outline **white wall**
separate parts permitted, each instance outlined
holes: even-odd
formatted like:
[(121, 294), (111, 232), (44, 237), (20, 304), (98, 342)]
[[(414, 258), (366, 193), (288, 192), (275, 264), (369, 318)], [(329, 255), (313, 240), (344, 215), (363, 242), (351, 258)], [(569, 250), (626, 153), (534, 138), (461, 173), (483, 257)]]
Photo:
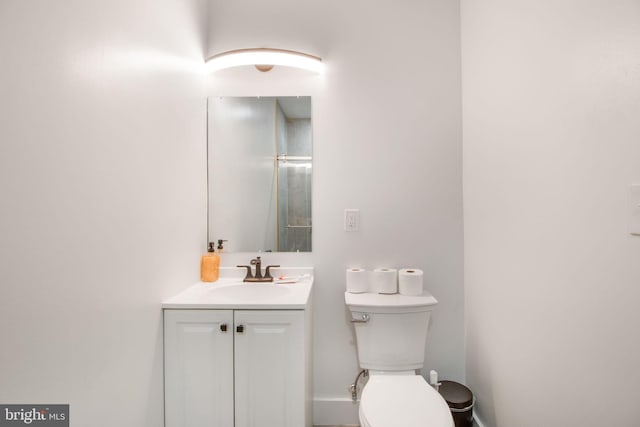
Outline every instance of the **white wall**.
[(163, 421), (161, 301), (198, 278), (199, 256), (206, 242), (206, 183), (205, 106), (201, 68), (206, 3), (196, 0), (38, 1), (2, 0), (0, 10), (0, 237), (0, 403), (70, 403), (73, 426), (161, 426)]
[[(380, 1), (376, 2), (330, 0), (301, 4), (292, 0), (275, 0), (267, 2), (210, 0), (209, 54), (240, 48), (262, 46), (296, 49), (323, 57), (328, 71), (320, 77), (277, 67), (267, 74), (250, 69), (220, 71), (210, 78), (208, 95), (312, 95), (314, 146), (313, 221), (313, 253), (305, 256), (264, 254), (265, 262), (311, 263), (316, 267), (314, 345), (316, 424), (339, 424), (356, 419), (347, 389), (358, 371), (352, 326), (348, 323), (343, 298), (345, 268), (358, 265), (371, 269), (382, 266), (423, 268), (427, 288), (441, 301), (434, 316), (425, 368), (438, 369), (444, 378), (463, 380), (463, 309), (459, 11), (457, 2), (434, 0), (415, 2)], [(361, 232), (344, 233), (342, 223), (344, 208), (361, 209)], [(248, 258), (253, 254), (225, 254), (222, 264), (232, 265)]]
[(640, 426), (640, 414), (637, 409), (640, 350), (638, 336), (640, 287), (640, 238), (627, 233), (627, 185), (640, 182), (640, 3), (634, 0), (547, 1), (462, 1), (465, 242), (465, 295), (467, 379), (478, 398), (478, 411), (486, 426)]

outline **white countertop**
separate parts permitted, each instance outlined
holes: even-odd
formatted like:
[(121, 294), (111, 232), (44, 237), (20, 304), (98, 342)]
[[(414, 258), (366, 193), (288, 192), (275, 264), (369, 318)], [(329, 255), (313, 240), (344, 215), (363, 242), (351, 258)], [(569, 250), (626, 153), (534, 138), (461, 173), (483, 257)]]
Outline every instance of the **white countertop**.
[(272, 268), (272, 274), (276, 279), (280, 277), (296, 278), (298, 282), (292, 283), (278, 283), (278, 281), (261, 283), (247, 283), (241, 282), (246, 270), (242, 268), (224, 267), (220, 269), (220, 278), (215, 282), (207, 283), (199, 282), (191, 286), (179, 294), (163, 302), (162, 309), (277, 309), (306, 309), (310, 301), (310, 296), (313, 283), (313, 267)]

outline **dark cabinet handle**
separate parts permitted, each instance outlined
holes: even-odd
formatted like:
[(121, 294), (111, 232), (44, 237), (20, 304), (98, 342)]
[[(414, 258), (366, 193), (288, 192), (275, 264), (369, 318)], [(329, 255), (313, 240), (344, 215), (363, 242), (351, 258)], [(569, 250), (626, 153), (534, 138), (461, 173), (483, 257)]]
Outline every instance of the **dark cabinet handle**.
[(243, 333), (244, 331), (244, 325), (238, 325), (236, 328), (236, 332), (239, 333)]
[(228, 327), (226, 323), (225, 324), (221, 324), (220, 327), (220, 331), (225, 332), (227, 332), (227, 327)]

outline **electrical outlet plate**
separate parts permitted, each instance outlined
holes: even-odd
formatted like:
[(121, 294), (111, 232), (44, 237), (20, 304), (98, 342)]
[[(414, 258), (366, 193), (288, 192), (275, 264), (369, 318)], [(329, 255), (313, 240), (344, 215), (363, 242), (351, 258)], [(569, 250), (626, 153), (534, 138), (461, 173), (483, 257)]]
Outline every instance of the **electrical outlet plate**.
[(359, 229), (360, 217), (360, 213), (359, 209), (344, 209), (344, 230), (348, 232), (358, 231)]

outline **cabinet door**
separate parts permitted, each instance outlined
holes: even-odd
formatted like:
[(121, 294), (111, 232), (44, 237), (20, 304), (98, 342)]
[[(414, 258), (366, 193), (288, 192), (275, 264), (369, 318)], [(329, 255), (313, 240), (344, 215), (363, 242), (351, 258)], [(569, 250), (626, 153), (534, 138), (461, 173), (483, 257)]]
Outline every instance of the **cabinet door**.
[(304, 311), (235, 311), (235, 411), (236, 427), (300, 427), (305, 425), (304, 334)]
[(165, 427), (233, 427), (233, 310), (164, 310), (165, 397)]

